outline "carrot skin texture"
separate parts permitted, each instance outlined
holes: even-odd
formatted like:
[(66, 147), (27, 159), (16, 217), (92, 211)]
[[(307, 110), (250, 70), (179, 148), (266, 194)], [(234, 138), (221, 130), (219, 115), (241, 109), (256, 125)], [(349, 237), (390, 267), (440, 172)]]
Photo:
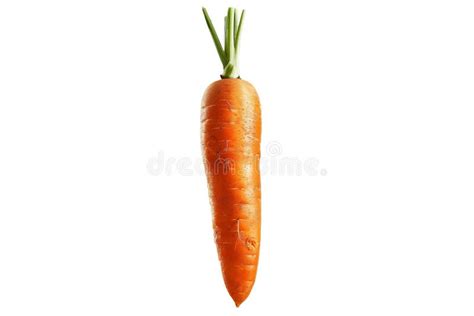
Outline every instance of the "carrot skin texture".
[(201, 141), (208, 184), (209, 194), (212, 212), (214, 235), (223, 276), (226, 287), (237, 307), (248, 297), (255, 281), (259, 257), (260, 242), (261, 208), (260, 173), (259, 168), (261, 129), (261, 114), (259, 98), (255, 89), (249, 82), (239, 79), (222, 79), (211, 84), (207, 89), (202, 100), (201, 115)]

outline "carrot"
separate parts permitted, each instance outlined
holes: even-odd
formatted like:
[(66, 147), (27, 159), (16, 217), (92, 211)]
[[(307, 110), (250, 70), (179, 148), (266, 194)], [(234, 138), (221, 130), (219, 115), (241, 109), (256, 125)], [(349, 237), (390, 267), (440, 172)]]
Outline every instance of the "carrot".
[(202, 100), (201, 115), (201, 140), (212, 212), (214, 235), (224, 281), (227, 289), (237, 307), (248, 297), (255, 281), (259, 257), (260, 241), (261, 204), (259, 161), (260, 157), (261, 118), (260, 103), (256, 90), (249, 82), (240, 79), (238, 67), (238, 47), (244, 12), (239, 15), (234, 8), (229, 8), (225, 24), (225, 45), (223, 49), (205, 8), (202, 9), (224, 69), (221, 79), (211, 84), (207, 89)]

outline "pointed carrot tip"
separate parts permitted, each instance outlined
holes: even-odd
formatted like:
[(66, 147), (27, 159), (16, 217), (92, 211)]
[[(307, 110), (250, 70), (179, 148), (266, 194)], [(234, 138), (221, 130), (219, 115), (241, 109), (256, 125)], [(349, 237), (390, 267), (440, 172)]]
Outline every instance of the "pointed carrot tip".
[(246, 298), (236, 297), (238, 298), (233, 298), (235, 304), (237, 308), (244, 302)]

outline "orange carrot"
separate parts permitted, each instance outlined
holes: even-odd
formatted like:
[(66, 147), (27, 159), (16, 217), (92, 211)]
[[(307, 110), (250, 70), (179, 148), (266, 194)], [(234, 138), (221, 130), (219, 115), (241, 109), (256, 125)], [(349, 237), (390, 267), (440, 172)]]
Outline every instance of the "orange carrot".
[(240, 79), (237, 64), (239, 38), (244, 12), (239, 16), (234, 8), (229, 8), (226, 20), (226, 31), (225, 50), (222, 47), (205, 8), (203, 12), (224, 68), (221, 79), (211, 84), (207, 89), (202, 100), (201, 117), (201, 140), (213, 217), (214, 234), (223, 276), (226, 287), (237, 307), (248, 297), (255, 281), (259, 256), (261, 212), (260, 174), (259, 169), (261, 124), (259, 97), (255, 89), (249, 82)]

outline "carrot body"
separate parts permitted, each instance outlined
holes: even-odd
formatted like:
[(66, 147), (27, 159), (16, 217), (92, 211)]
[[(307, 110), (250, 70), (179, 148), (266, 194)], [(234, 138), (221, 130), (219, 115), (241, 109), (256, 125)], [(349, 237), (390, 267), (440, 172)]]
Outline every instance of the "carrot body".
[(223, 276), (226, 287), (237, 307), (248, 297), (255, 281), (259, 257), (261, 212), (260, 171), (259, 170), (261, 126), (261, 115), (259, 99), (255, 89), (249, 82), (239, 79), (222, 79), (211, 84), (207, 89), (202, 100), (201, 115), (201, 140), (208, 183), (209, 194), (212, 210), (214, 235)]

